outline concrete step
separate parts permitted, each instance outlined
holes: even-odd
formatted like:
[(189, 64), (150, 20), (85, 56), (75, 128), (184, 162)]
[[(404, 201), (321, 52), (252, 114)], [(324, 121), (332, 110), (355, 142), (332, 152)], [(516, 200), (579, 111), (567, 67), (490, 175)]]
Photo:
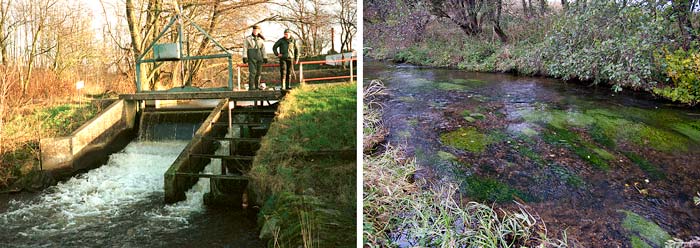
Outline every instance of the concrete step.
[(235, 155), (233, 156), (229, 155), (225, 155), (205, 154), (190, 154), (190, 157), (201, 158), (221, 159), (226, 160), (237, 160), (252, 161), (254, 158), (254, 156), (245, 156)]
[(207, 140), (211, 140), (230, 141), (249, 142), (254, 142), (259, 143), (261, 140), (261, 138), (242, 138), (224, 137), (204, 137), (201, 139)]

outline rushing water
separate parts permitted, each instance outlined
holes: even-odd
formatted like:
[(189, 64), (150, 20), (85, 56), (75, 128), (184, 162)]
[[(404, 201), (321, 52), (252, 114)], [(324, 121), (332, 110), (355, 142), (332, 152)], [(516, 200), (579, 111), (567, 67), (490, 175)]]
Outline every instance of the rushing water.
[[(651, 243), (642, 224), (622, 225), (629, 213), (634, 213), (659, 226), (673, 236), (686, 239), (700, 235), (700, 207), (694, 205), (692, 199), (700, 189), (700, 114), (697, 110), (680, 108), (649, 99), (646, 95), (614, 94), (607, 88), (587, 87), (544, 78), (520, 77), (504, 74), (477, 73), (445, 69), (433, 69), (369, 62), (364, 65), (365, 83), (376, 78), (382, 80), (388, 88), (389, 95), (383, 106), (385, 125), (390, 131), (387, 142), (405, 146), (409, 153), (415, 155), (421, 168), (415, 175), (433, 182), (444, 180), (456, 183), (465, 197), (490, 203), (498, 201), (498, 206), (506, 208), (513, 207), (511, 195), (524, 200), (546, 223), (551, 235), (566, 230), (573, 243), (587, 247), (628, 247), (633, 238), (641, 236), (641, 240)], [(486, 190), (478, 185), (489, 185)]]
[[(257, 237), (255, 222), (245, 211), (226, 209), (207, 209), (203, 204), (202, 195), (209, 191), (209, 179), (201, 179), (187, 194), (187, 200), (171, 205), (163, 205), (163, 174), (186, 145), (187, 141), (133, 141), (123, 151), (111, 155), (107, 164), (58, 184), (38, 194), (17, 196), (1, 209), (0, 218), (0, 247), (7, 247), (223, 247), (262, 247)], [(216, 173), (216, 168), (220, 169), (220, 160), (214, 160), (204, 171)], [(226, 147), (222, 146), (217, 152), (227, 151)]]

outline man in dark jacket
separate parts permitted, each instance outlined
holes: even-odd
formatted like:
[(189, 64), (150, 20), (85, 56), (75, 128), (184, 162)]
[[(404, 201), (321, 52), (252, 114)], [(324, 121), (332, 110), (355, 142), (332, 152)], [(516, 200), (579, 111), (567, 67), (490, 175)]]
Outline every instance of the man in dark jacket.
[(286, 90), (291, 88), (290, 76), (293, 64), (298, 63), (298, 47), (295, 40), (291, 37), (290, 30), (286, 29), (284, 32), (284, 37), (280, 39), (274, 44), (273, 49), (274, 54), (280, 59), (280, 70), (282, 85), (284, 88), (286, 85)]
[(258, 90), (261, 77), (263, 63), (267, 63), (267, 59), (265, 57), (265, 49), (264, 38), (260, 32), (260, 27), (254, 24), (252, 34), (246, 37), (244, 41), (243, 59), (243, 63), (248, 64), (249, 70), (249, 89), (253, 89)]

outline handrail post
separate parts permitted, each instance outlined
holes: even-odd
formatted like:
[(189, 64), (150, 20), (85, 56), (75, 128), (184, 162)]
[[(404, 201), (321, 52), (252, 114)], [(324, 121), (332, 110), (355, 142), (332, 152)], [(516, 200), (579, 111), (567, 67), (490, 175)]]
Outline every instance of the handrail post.
[(350, 83), (354, 82), (353, 81), (353, 63), (352, 56), (349, 60), (350, 64)]
[(241, 69), (240, 65), (237, 65), (237, 83), (238, 89), (240, 92), (241, 88)]

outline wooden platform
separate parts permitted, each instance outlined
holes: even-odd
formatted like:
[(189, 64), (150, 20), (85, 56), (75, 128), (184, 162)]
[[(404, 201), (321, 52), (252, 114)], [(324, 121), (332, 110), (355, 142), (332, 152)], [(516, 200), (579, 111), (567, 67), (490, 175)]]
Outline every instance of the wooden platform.
[(228, 98), (234, 101), (275, 100), (281, 99), (288, 91), (281, 91), (211, 91), (189, 92), (149, 92), (130, 94), (126, 94), (120, 95), (120, 99), (129, 100), (178, 100), (201, 99), (221, 99)]

